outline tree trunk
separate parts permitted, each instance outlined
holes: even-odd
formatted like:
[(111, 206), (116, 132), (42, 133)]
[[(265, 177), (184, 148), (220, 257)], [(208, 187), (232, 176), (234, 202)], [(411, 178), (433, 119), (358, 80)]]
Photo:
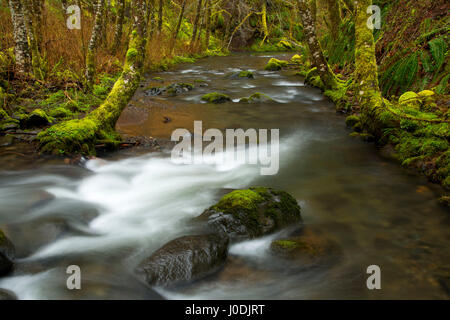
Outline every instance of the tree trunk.
[(102, 143), (116, 146), (120, 137), (114, 130), (115, 125), (122, 112), (135, 92), (139, 85), (143, 63), (145, 56), (145, 36), (146, 32), (145, 15), (145, 0), (135, 0), (132, 2), (133, 12), (133, 19), (136, 23), (130, 37), (129, 45), (122, 73), (115, 83), (111, 91), (100, 107), (93, 111), (84, 118), (66, 121), (55, 125), (42, 132), (38, 136), (40, 147), (42, 152), (58, 154), (74, 154), (78, 153), (89, 154), (95, 154), (95, 143)]
[(182, 22), (186, 5), (186, 0), (183, 0), (178, 18), (178, 22), (177, 23), (176, 28), (173, 35), (170, 51), (172, 52), (173, 49), (175, 45)]
[(15, 56), (17, 72), (22, 75), (26, 74), (30, 72), (30, 66), (31, 56), (27, 36), (27, 32), (25, 23), (25, 19), (23, 11), (24, 10), (22, 2), (19, 0), (9, 0), (12, 21), (13, 23), (13, 29), (15, 45)]
[(92, 89), (95, 72), (95, 50), (99, 42), (102, 29), (102, 22), (103, 20), (101, 16), (103, 11), (103, 7), (106, 0), (98, 0), (96, 5), (96, 9), (95, 20), (93, 29), (90, 40), (86, 57), (86, 71), (85, 75), (86, 79), (86, 84), (88, 89)]
[(269, 35), (269, 33), (267, 23), (267, 5), (266, 0), (262, 0), (262, 4), (261, 21), (263, 29), (264, 37), (261, 43), (261, 47)]
[(107, 27), (109, 23), (109, 19), (110, 5), (111, 0), (105, 0), (105, 3), (103, 7), (102, 8), (102, 19), (101, 38), (101, 43), (103, 47), (107, 47)]
[(207, 6), (206, 11), (206, 23), (205, 27), (206, 31), (205, 38), (205, 48), (208, 49), (210, 40), (211, 24), (211, 10), (212, 12), (211, 4), (211, 0), (207, 0), (206, 5)]
[(190, 47), (193, 47), (194, 45), (197, 34), (198, 26), (200, 19), (202, 3), (202, 0), (198, 0), (196, 14), (194, 19), (193, 30), (192, 36), (191, 39)]
[(28, 38), (28, 43), (31, 50), (31, 61), (33, 74), (36, 79), (40, 80), (44, 80), (44, 75), (41, 69), (41, 56), (39, 51), (38, 42), (38, 38), (36, 30), (36, 26), (37, 22), (34, 16), (33, 4), (33, 0), (24, 0), (23, 3), (23, 10), (27, 32)]
[(349, 10), (349, 12), (350, 10), (353, 14), (355, 9), (354, 3), (354, 0), (343, 0), (344, 3)]
[(112, 54), (116, 53), (121, 43), (121, 39), (122, 37), (124, 20), (125, 4), (125, 0), (119, 0), (116, 2), (117, 8), (117, 13), (115, 29), (113, 44), (112, 49)]
[(361, 120), (364, 128), (369, 132), (375, 135), (379, 135), (379, 131), (381, 127), (379, 123), (380, 119), (379, 115), (383, 108), (383, 99), (379, 88), (378, 79), (378, 71), (375, 53), (375, 46), (373, 34), (373, 30), (369, 29), (367, 25), (367, 20), (369, 17), (366, 11), (368, 7), (372, 4), (372, 0), (358, 0), (355, 8), (356, 12), (355, 33), (356, 42), (355, 45), (355, 66), (354, 81), (361, 108)]
[(339, 36), (339, 30), (341, 23), (341, 13), (339, 0), (327, 0), (328, 15), (329, 19), (330, 28), (330, 32), (332, 36), (333, 41), (337, 40)]
[(314, 22), (316, 23), (317, 19), (317, 1), (315, 0), (309, 0), (309, 5)]
[(332, 89), (337, 88), (337, 81), (335, 76), (325, 59), (319, 42), (318, 41), (316, 33), (316, 29), (314, 19), (311, 10), (307, 4), (306, 0), (299, 0), (299, 4), (300, 16), (309, 49), (312, 62), (312, 65), (317, 68), (317, 71), (324, 85), (325, 89)]
[(163, 17), (163, 9), (164, 1), (162, 0), (160, 0), (159, 3), (158, 24), (158, 34), (160, 35), (162, 31)]

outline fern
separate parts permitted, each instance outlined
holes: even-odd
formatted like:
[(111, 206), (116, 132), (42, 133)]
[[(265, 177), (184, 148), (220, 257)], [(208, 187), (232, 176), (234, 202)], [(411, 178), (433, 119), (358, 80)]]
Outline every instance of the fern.
[(428, 42), (430, 49), (432, 55), (436, 63), (436, 73), (438, 73), (445, 60), (445, 53), (447, 49), (447, 45), (443, 37), (441, 37), (432, 40)]
[(399, 89), (403, 91), (411, 87), (415, 80), (418, 69), (418, 56), (417, 52), (414, 52), (405, 59), (396, 61), (397, 62), (384, 72), (380, 80), (381, 80), (384, 95), (388, 94), (392, 89), (398, 90)]
[(425, 72), (430, 73), (434, 71), (435, 69), (435, 67), (432, 62), (431, 59), (430, 54), (429, 56), (428, 52), (420, 50), (420, 59), (422, 63), (423, 68)]

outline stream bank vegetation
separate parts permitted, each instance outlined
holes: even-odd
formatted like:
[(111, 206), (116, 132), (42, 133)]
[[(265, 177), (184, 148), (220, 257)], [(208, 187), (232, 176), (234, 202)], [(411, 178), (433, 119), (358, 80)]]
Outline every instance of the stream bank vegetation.
[[(269, 60), (265, 70), (294, 69), (309, 84), (320, 88), (336, 105), (337, 111), (347, 114), (346, 123), (354, 131), (351, 135), (377, 144), (384, 153), (425, 174), (431, 180), (450, 190), (449, 116), (448, 107), (450, 69), (448, 61), (449, 4), (444, 0), (407, 1), (365, 0), (188, 0), (88, 0), (66, 1), (11, 0), (0, 3), (1, 28), (0, 51), (0, 127), (2, 134), (27, 140), (35, 144), (39, 152), (64, 155), (85, 154), (94, 155), (98, 146), (114, 149), (121, 145), (121, 137), (115, 130), (115, 123), (138, 87), (143, 74), (157, 70), (166, 70), (177, 63), (190, 62), (208, 55), (220, 55), (239, 50), (258, 51), (293, 51), (292, 61)], [(367, 10), (372, 5), (380, 7), (381, 29), (368, 29), (367, 22), (371, 15)], [(74, 12), (67, 9), (71, 4), (80, 7), (80, 29), (69, 29), (67, 19), (73, 19)], [(216, 100), (219, 93), (210, 93), (204, 100)], [(449, 195), (444, 195), (441, 200), (448, 205)]]

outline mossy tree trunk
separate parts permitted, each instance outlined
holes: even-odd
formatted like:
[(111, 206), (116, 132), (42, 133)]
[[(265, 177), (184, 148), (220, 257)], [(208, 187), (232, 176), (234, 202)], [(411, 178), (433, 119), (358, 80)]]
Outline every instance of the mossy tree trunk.
[(145, 0), (135, 0), (132, 2), (133, 14), (134, 28), (130, 36), (129, 45), (122, 72), (104, 102), (95, 110), (90, 113), (84, 118), (80, 120), (77, 119), (63, 122), (55, 125), (42, 132), (38, 135), (40, 146), (42, 152), (57, 154), (95, 154), (95, 143), (103, 143), (111, 145), (116, 145), (120, 137), (114, 130), (115, 125), (122, 112), (135, 92), (139, 85), (142, 67), (145, 55), (145, 47), (146, 41), (145, 36), (146, 32), (145, 15)]
[(172, 40), (171, 45), (170, 51), (172, 51), (175, 45), (181, 26), (184, 15), (186, 4), (187, 0), (183, 0), (180, 10), (177, 23), (173, 36)]
[(196, 38), (198, 29), (199, 27), (200, 20), (202, 5), (202, 0), (198, 0), (197, 5), (195, 19), (194, 17), (193, 30), (190, 45), (190, 47), (193, 47), (195, 43)]
[(309, 49), (312, 62), (312, 65), (317, 68), (317, 71), (324, 85), (325, 89), (336, 89), (338, 86), (337, 80), (334, 74), (330, 68), (324, 56), (319, 42), (318, 41), (316, 33), (315, 20), (310, 9), (309, 5), (307, 4), (307, 0), (299, 0), (299, 8), (301, 21), (303, 26), (305, 35)]
[(329, 19), (330, 30), (329, 30), (332, 36), (333, 41), (337, 41), (339, 34), (339, 30), (341, 23), (341, 12), (339, 0), (327, 0), (328, 17)]
[(102, 17), (103, 7), (105, 3), (105, 0), (98, 0), (96, 4), (95, 13), (95, 20), (86, 56), (86, 70), (85, 74), (86, 80), (86, 85), (88, 89), (92, 89), (95, 73), (95, 51), (100, 39), (102, 28), (102, 21), (103, 21)]
[(116, 0), (117, 14), (115, 27), (114, 38), (113, 43), (111, 51), (114, 55), (116, 53), (120, 45), (122, 37), (124, 20), (125, 6), (125, 0), (118, 0), (117, 2)]
[(13, 31), (15, 46), (14, 46), (16, 69), (18, 74), (24, 75), (29, 73), (31, 68), (31, 57), (25, 21), (24, 13), (24, 9), (23, 2), (19, 0), (9, 0), (10, 9), (13, 26)]
[(355, 88), (361, 108), (361, 119), (363, 127), (370, 133), (379, 136), (381, 127), (380, 120), (380, 114), (383, 109), (383, 99), (379, 88), (378, 77), (378, 70), (375, 53), (375, 46), (373, 34), (373, 30), (369, 29), (367, 25), (367, 20), (369, 17), (366, 11), (369, 6), (372, 5), (372, 0), (359, 0), (356, 3), (355, 39), (356, 37), (355, 50), (355, 61), (354, 84)]
[(262, 7), (261, 12), (261, 22), (263, 30), (264, 37), (262, 41), (261, 42), (261, 46), (262, 46), (269, 35), (269, 32), (267, 22), (267, 2), (266, 0), (262, 0), (261, 7)]

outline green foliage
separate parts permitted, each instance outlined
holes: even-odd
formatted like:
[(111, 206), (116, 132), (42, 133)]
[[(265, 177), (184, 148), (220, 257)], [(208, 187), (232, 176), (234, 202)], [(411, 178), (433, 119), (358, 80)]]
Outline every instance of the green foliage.
[(396, 62), (389, 68), (385, 71), (381, 78), (381, 84), (384, 96), (390, 94), (392, 91), (397, 92), (398, 90), (403, 91), (411, 87), (416, 77), (419, 67), (418, 55), (416, 51), (403, 59), (401, 59)]
[(435, 61), (436, 65), (436, 70), (438, 73), (443, 64), (445, 60), (445, 54), (447, 49), (447, 45), (443, 37), (439, 37), (432, 40), (428, 42), (430, 49), (430, 51)]

